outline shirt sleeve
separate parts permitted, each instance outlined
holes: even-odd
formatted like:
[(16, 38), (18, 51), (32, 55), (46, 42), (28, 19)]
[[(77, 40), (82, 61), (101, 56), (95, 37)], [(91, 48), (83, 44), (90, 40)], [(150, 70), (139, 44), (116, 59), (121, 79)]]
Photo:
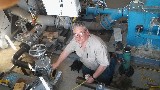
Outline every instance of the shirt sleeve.
[(66, 46), (64, 50), (68, 52), (69, 53), (71, 53), (75, 51), (75, 41), (72, 39), (68, 45)]
[(109, 55), (107, 49), (108, 48), (104, 45), (99, 46), (101, 47), (97, 47), (96, 52), (95, 50), (96, 54), (96, 59), (99, 64), (103, 66), (108, 66), (109, 64)]

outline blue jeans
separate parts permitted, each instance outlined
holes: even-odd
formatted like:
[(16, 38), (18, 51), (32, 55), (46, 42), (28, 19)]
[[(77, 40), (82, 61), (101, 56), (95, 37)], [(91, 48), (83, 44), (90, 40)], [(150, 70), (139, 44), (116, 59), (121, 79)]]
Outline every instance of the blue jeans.
[[(110, 64), (109, 67), (107, 67), (103, 73), (97, 78), (97, 81), (100, 82), (107, 84), (105, 85), (110, 85), (111, 82), (113, 77), (116, 63), (116, 59), (115, 58), (111, 58)], [(90, 69), (83, 65), (82, 68), (82, 70), (83, 76), (87, 74), (93, 75), (95, 71)]]

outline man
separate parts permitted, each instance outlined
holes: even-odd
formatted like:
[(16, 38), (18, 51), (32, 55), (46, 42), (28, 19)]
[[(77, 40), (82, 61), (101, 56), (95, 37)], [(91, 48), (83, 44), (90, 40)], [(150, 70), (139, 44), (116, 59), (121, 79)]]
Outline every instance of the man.
[(75, 52), (80, 57), (80, 61), (83, 63), (82, 70), (83, 75), (85, 75), (90, 74), (90, 75), (86, 82), (89, 83), (93, 83), (95, 81), (103, 82), (108, 85), (109, 85), (113, 75), (113, 70), (111, 70), (109, 69), (110, 59), (109, 55), (107, 51), (107, 47), (103, 41), (98, 37), (92, 34), (90, 34), (88, 30), (82, 22), (77, 22), (79, 23), (74, 23), (72, 28), (73, 30), (74, 37), (73, 38), (60, 55), (57, 61), (52, 65), (55, 70), (58, 66), (59, 66), (61, 62), (65, 60), (70, 53)]

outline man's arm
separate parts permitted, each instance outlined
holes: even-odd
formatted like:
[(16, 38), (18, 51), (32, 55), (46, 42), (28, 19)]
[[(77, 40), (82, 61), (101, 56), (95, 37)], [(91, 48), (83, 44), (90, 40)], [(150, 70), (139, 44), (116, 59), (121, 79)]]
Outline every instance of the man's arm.
[(57, 61), (56, 62), (52, 64), (53, 69), (56, 69), (61, 63), (62, 62), (65, 60), (70, 53), (68, 53), (65, 49), (60, 55)]
[(107, 66), (104, 66), (100, 65), (97, 69), (93, 75), (93, 78), (97, 78), (98, 77), (103, 73)]
[(98, 77), (103, 73), (107, 66), (104, 66), (100, 65), (97, 69), (93, 75), (88, 78), (87, 83), (91, 83), (95, 80), (93, 79)]
[(109, 65), (109, 60), (108, 56), (107, 47), (104, 45), (101, 44), (95, 47), (95, 53), (96, 51), (95, 55), (96, 57), (96, 61), (100, 64), (97, 69), (96, 69), (94, 74), (90, 77), (89, 78), (87, 81), (88, 83), (92, 83), (94, 81), (94, 77), (95, 79), (100, 76)]

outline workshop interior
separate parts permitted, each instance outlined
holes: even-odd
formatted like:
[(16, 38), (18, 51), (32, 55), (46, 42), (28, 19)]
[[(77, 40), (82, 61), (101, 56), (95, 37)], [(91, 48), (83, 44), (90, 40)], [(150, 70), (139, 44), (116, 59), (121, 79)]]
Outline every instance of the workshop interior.
[[(160, 0), (0, 0), (0, 58), (0, 90), (160, 90)], [(72, 53), (62, 65), (57, 70), (53, 70), (51, 65), (58, 57), (64, 48), (69, 42), (73, 36), (72, 29), (72, 24), (77, 21), (80, 21), (84, 23), (91, 33), (95, 34), (102, 38), (106, 42), (109, 52), (113, 55), (116, 60), (115, 72), (113, 77), (112, 82), (109, 86), (106, 86), (102, 83), (97, 83), (87, 84), (82, 76), (81, 70), (77, 70), (71, 71), (70, 65), (79, 58), (75, 53)]]

